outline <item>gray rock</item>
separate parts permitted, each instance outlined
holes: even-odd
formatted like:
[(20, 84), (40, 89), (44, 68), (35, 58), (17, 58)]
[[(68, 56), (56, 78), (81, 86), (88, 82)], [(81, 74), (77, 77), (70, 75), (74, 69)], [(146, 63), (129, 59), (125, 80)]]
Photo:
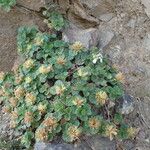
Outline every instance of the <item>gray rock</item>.
[(64, 29), (63, 36), (63, 40), (67, 42), (71, 42), (72, 43), (78, 41), (82, 42), (85, 47), (88, 48), (92, 47), (93, 46), (97, 46), (99, 41), (98, 38), (99, 40), (99, 34), (98, 30), (94, 28), (84, 29), (80, 29), (74, 26), (71, 26), (71, 27), (65, 30)]
[(141, 0), (141, 1), (145, 8), (145, 11), (148, 17), (150, 17), (150, 1), (148, 0)]
[(81, 141), (81, 142), (76, 144), (76, 145), (64, 143), (52, 144), (54, 143), (49, 144), (41, 143), (36, 143), (34, 149), (35, 150), (116, 150), (116, 145), (115, 141), (111, 141), (107, 138), (102, 137), (98, 136), (95, 136), (91, 137), (86, 137), (86, 139)]
[(125, 94), (119, 99), (119, 110), (121, 113), (122, 114), (127, 114), (131, 113), (134, 109), (134, 98), (132, 96)]
[(108, 30), (100, 29), (100, 34), (99, 32), (100, 36), (100, 40), (99, 45), (101, 49), (105, 47), (105, 46), (109, 44), (109, 43), (112, 39), (114, 37), (114, 33), (112, 31)]

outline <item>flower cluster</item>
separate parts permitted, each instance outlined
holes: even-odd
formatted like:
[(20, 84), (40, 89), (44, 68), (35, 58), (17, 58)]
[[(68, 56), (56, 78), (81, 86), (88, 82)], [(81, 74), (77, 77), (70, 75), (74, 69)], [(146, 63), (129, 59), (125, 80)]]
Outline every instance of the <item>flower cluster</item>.
[(57, 38), (55, 34), (48, 34), (42, 33), (35, 28), (22, 27), (19, 31), (18, 38), (18, 51), (25, 59), (24, 63), (20, 65), (14, 73), (0, 73), (0, 97), (4, 103), (3, 112), (11, 114), (11, 127), (17, 129), (23, 129), (22, 136), (22, 142), (26, 147), (30, 147), (31, 141), (51, 141), (60, 134), (65, 142), (72, 142), (81, 138), (81, 136), (86, 135), (100, 134), (109, 137), (111, 140), (116, 137), (126, 137), (123, 135), (128, 135), (126, 138), (135, 136), (135, 129), (131, 127), (123, 127), (124, 122), (118, 111), (116, 109), (116, 114), (111, 113), (112, 108), (108, 106), (112, 101), (115, 105), (117, 99), (123, 94), (122, 85), (121, 83), (124, 81), (124, 77), (121, 73), (117, 73), (115, 69), (109, 65), (105, 56), (101, 56), (98, 49), (91, 50), (85, 49), (81, 42), (76, 42), (72, 44), (69, 44)]

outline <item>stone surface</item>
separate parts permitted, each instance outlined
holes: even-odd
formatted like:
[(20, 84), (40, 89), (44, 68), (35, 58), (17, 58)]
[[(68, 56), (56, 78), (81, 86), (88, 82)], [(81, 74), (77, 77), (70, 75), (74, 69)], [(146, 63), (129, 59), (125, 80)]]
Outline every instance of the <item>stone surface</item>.
[(82, 141), (79, 143), (74, 144), (76, 145), (64, 143), (55, 144), (37, 143), (35, 145), (34, 150), (92, 150), (90, 149), (95, 150), (116, 150), (116, 143), (113, 141), (111, 141), (107, 138), (103, 138), (99, 136), (96, 136), (92, 137), (88, 137), (84, 140), (80, 140)]
[(146, 14), (150, 17), (150, 1), (146, 0), (141, 0), (142, 4), (144, 5)]
[(134, 98), (132, 96), (125, 94), (118, 100), (119, 104), (119, 110), (121, 113), (122, 114), (126, 114), (126, 115), (130, 113), (134, 110)]
[(82, 42), (83, 44), (86, 48), (90, 48), (92, 46), (97, 46), (99, 42), (99, 32), (98, 30), (94, 28), (84, 29), (80, 29), (72, 25), (71, 24), (69, 29), (68, 27), (65, 31), (64, 29), (63, 36), (63, 40), (68, 41), (72, 43), (78, 41)]
[(12, 68), (16, 58), (17, 58), (17, 49), (16, 42), (17, 31), (20, 26), (25, 25), (39, 25), (41, 30), (42, 30), (44, 25), (42, 22), (43, 20), (39, 17), (37, 15), (30, 13), (32, 12), (25, 11), (20, 8), (17, 8), (8, 13), (2, 10), (0, 10), (0, 71), (8, 71)]
[(45, 0), (17, 0), (17, 4), (32, 10), (36, 11), (40, 11), (41, 8), (47, 6), (44, 4), (46, 4)]

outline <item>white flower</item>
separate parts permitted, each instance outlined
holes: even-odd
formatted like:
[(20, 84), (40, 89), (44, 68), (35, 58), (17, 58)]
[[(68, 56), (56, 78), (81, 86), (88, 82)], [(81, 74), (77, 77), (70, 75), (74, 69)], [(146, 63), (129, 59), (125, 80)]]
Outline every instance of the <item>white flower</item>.
[(98, 53), (96, 56), (94, 53), (93, 57), (93, 61), (92, 61), (95, 65), (96, 63), (99, 59), (102, 64), (103, 60), (103, 57), (101, 53)]

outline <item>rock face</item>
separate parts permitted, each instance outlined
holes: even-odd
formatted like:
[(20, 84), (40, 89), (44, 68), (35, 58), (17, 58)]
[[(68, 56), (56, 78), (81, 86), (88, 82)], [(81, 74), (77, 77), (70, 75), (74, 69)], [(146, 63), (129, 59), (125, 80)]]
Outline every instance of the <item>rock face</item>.
[(146, 14), (150, 17), (150, 1), (145, 0), (141, 0), (142, 4), (144, 5)]
[(46, 4), (45, 0), (17, 0), (17, 4), (32, 10), (36, 11), (40, 11), (41, 8), (46, 6)]
[(93, 46), (97, 46), (99, 43), (99, 32), (98, 30), (94, 28), (84, 29), (85, 30), (76, 27), (72, 25), (70, 25), (70, 27), (63, 31), (63, 40), (69, 42), (73, 43), (74, 42), (78, 41), (82, 42), (85, 47), (88, 48), (92, 47)]
[(90, 149), (95, 150), (116, 150), (116, 145), (114, 141), (111, 141), (107, 138), (103, 138), (99, 136), (95, 136), (93, 137), (87, 137), (86, 140), (82, 140), (81, 143), (77, 143), (76, 145), (64, 143), (55, 144), (51, 143), (53, 144), (40, 143), (36, 143), (35, 146), (34, 150), (92, 150)]
[(132, 96), (125, 94), (118, 100), (119, 104), (119, 112), (120, 110), (121, 114), (125, 114), (126, 115), (130, 113), (134, 110), (134, 98)]

